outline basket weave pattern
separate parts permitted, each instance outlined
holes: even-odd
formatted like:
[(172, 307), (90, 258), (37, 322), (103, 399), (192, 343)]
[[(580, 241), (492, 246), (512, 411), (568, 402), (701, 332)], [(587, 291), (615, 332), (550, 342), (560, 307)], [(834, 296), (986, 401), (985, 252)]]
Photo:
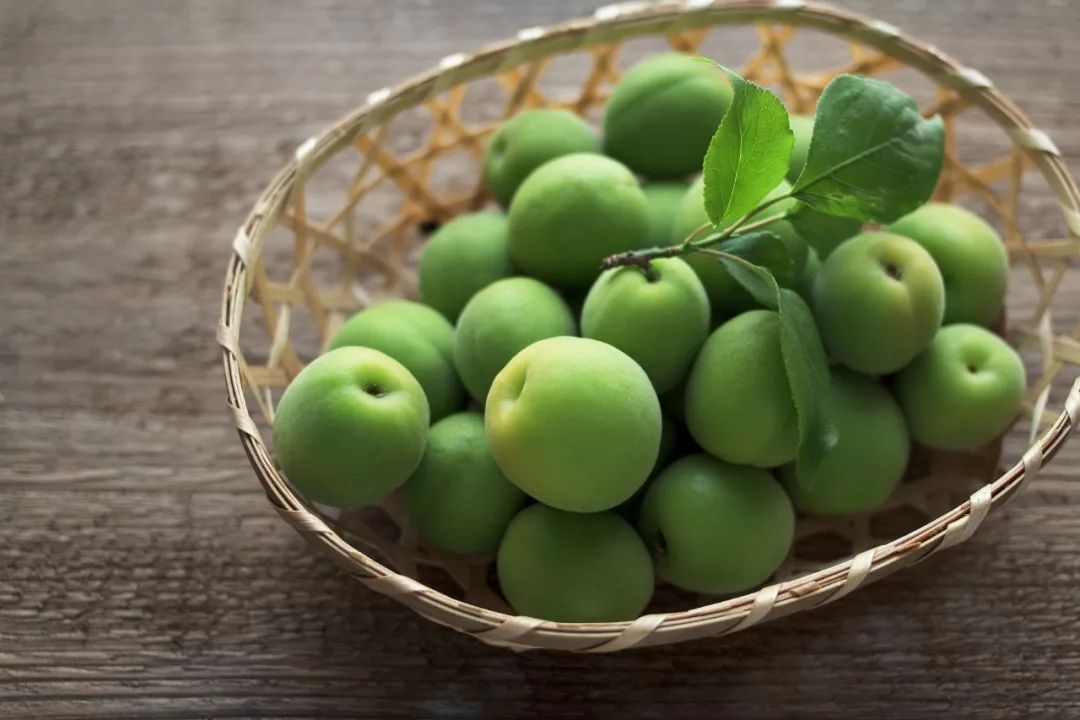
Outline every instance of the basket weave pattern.
[[(690, 0), (655, 4), (632, 2), (599, 9), (592, 18), (522, 31), (516, 39), (467, 55), (448, 56), (433, 70), (394, 88), (372, 92), (364, 106), (298, 148), (295, 158), (271, 183), (234, 239), (217, 339), (222, 347), (230, 413), (249, 458), (274, 508), (367, 587), (395, 598), (427, 618), (500, 646), (604, 652), (735, 632), (761, 622), (839, 599), (862, 585), (970, 537), (991, 510), (1005, 502), (1046, 464), (1080, 419), (1080, 385), (1066, 386), (1080, 364), (1080, 325), (1055, 336), (1050, 314), (1055, 293), (1080, 250), (1080, 194), (1053, 143), (980, 73), (902, 35), (896, 28), (816, 4), (788, 0), (718, 3)], [(1036, 296), (1030, 316), (1015, 318), (1008, 337), (1036, 355), (1024, 411), (1030, 415), (1030, 439), (1018, 462), (1000, 472), (999, 443), (974, 453), (916, 454), (909, 476), (886, 507), (870, 516), (837, 520), (799, 519), (796, 548), (769, 586), (742, 596), (674, 612), (655, 612), (625, 623), (562, 624), (513, 615), (489, 585), (487, 563), (456, 558), (427, 547), (410, 528), (396, 496), (382, 503), (379, 511), (324, 512), (298, 496), (278, 472), (259, 429), (272, 423), (275, 398), (351, 313), (383, 297), (415, 294), (415, 261), (423, 227), (484, 206), (488, 199), (478, 179), (487, 135), (505, 118), (527, 108), (555, 106), (595, 115), (619, 74), (620, 49), (631, 38), (657, 35), (678, 51), (696, 52), (715, 27), (745, 24), (744, 32), (757, 34), (761, 45), (740, 70), (744, 76), (777, 89), (793, 112), (810, 112), (824, 86), (839, 72), (880, 74), (906, 67), (917, 69), (937, 86), (925, 113), (941, 113), (947, 121), (946, 164), (936, 195), (940, 199), (976, 198), (999, 229), (1013, 262), (1026, 268)], [(1063, 216), (1068, 238), (1035, 241), (1025, 236), (1018, 219), (1024, 172), (1033, 168), (1041, 172)], [(1011, 143), (1001, 158), (965, 165), (958, 147), (958, 117), (978, 109), (1003, 129)], [(788, 60), (786, 46), (804, 28), (826, 32), (847, 48), (850, 61), (827, 70), (799, 74)], [(326, 214), (309, 209), (309, 184), (331, 158), (352, 162), (352, 176), (338, 191), (339, 200)], [(538, 83), (556, 56), (571, 53), (587, 59), (588, 73), (570, 97), (554, 97)], [(466, 118), (469, 85), (493, 77), (506, 96), (497, 113), (478, 122)], [(431, 131), (402, 151), (392, 136), (395, 117), (419, 109), (431, 114)], [(359, 221), (365, 201), (395, 210), (387, 222), (365, 229)], [(440, 567), (455, 597), (420, 581), (430, 567)], [(440, 175), (440, 163), (452, 155), (468, 167), (447, 183)], [(827, 534), (843, 548), (823, 557), (810, 541)], [(904, 511), (917, 513), (918, 523), (881, 522)], [(288, 239), (273, 247), (275, 228)]]

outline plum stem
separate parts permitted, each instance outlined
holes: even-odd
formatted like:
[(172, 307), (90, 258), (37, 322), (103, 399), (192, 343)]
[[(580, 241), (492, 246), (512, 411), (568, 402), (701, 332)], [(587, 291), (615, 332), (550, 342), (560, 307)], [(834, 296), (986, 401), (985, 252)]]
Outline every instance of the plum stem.
[(723, 230), (709, 235), (701, 239), (697, 239), (701, 233), (713, 227), (710, 222), (704, 223), (693, 230), (678, 244), (626, 251), (606, 256), (601, 263), (601, 269), (606, 270), (621, 266), (638, 266), (652, 283), (659, 279), (650, 263), (654, 259), (680, 256), (700, 252), (729, 239), (737, 233), (744, 234), (759, 229), (789, 216), (786, 212), (749, 222), (746, 221), (770, 205), (790, 197), (785, 194), (761, 204), (757, 208), (734, 224)]

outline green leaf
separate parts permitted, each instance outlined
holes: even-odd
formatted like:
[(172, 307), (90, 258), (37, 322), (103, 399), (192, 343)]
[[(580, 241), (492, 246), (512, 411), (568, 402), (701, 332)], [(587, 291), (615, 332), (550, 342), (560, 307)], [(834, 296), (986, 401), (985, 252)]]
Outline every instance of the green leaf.
[(832, 417), (829, 370), (825, 351), (810, 310), (805, 301), (795, 291), (779, 287), (771, 273), (766, 269), (736, 257), (724, 256), (719, 259), (731, 275), (762, 305), (777, 312), (779, 319), (781, 352), (798, 420), (799, 442), (796, 470), (799, 483), (807, 489), (813, 485), (824, 457), (836, 445), (838, 434)]
[(786, 243), (777, 235), (770, 231), (762, 230), (734, 236), (717, 245), (716, 249), (742, 258), (755, 265), (764, 266), (775, 271), (790, 270), (794, 264), (794, 260)]
[(890, 83), (859, 76), (841, 75), (828, 84), (818, 102), (813, 133), (805, 165), (794, 185), (793, 194), (809, 206), (824, 213), (880, 223), (889, 223), (914, 210), (930, 198), (942, 168), (944, 148), (944, 124), (939, 115), (927, 120), (922, 117), (914, 100)]
[(827, 214), (814, 209), (800, 202), (795, 211), (786, 217), (797, 232), (817, 253), (819, 257), (823, 260), (843, 241), (859, 233), (863, 223), (860, 219)]
[(786, 109), (781, 101), (769, 91), (723, 68), (728, 73), (734, 88), (733, 101), (711, 140), (703, 161), (704, 201), (707, 214), (715, 226), (726, 225), (749, 214), (783, 179), (788, 169), (793, 140)]

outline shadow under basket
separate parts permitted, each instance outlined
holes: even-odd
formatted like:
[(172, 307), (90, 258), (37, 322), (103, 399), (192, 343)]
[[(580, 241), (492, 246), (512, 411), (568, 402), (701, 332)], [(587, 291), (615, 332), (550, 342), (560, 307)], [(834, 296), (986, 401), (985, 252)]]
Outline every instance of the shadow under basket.
[[(606, 652), (730, 633), (839, 599), (861, 586), (968, 538), (988, 515), (1038, 474), (1072, 431), (1080, 414), (1080, 327), (1074, 309), (1061, 302), (1065, 325), (1050, 319), (1056, 293), (1080, 253), (1080, 195), (1053, 142), (981, 74), (884, 24), (819, 4), (787, 0), (716, 3), (691, 0), (650, 4), (635, 2), (601, 8), (590, 18), (521, 31), (513, 40), (445, 58), (433, 69), (398, 86), (372, 92), (363, 105), (324, 133), (303, 143), (262, 195), (233, 242), (218, 333), (223, 352), (229, 411), (256, 474), (281, 517), (335, 559), (356, 579), (436, 622), (499, 646)], [(1022, 417), (1003, 439), (972, 453), (936, 453), (915, 449), (907, 478), (886, 506), (869, 515), (839, 519), (799, 518), (793, 552), (767, 586), (735, 598), (700, 597), (661, 586), (647, 614), (631, 622), (567, 624), (514, 615), (498, 595), (490, 561), (449, 556), (426, 546), (410, 527), (395, 496), (375, 506), (338, 513), (315, 506), (298, 495), (278, 472), (265, 441), (281, 389), (322, 349), (343, 320), (362, 307), (395, 296), (416, 297), (415, 266), (427, 232), (450, 217), (491, 204), (479, 179), (485, 139), (506, 117), (533, 107), (563, 106), (595, 121), (621, 69), (642, 56), (670, 48), (709, 56), (777, 92), (794, 112), (810, 112), (827, 81), (842, 72), (883, 76), (916, 97), (927, 114), (940, 113), (947, 122), (946, 162), (935, 197), (973, 208), (998, 228), (1012, 261), (1007, 338), (1022, 351), (1030, 381)]]

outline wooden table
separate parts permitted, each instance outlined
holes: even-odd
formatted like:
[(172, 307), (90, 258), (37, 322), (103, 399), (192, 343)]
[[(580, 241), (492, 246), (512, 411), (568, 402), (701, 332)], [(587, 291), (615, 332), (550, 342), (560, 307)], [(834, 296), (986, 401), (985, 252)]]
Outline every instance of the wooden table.
[[(451, 52), (592, 10), (589, 3), (551, 0), (330, 1), (316, 3), (56, 1), (0, 1), (0, 458), (0, 718), (302, 717), (838, 717), (1035, 716), (1080, 713), (1080, 485), (1080, 442), (1073, 441), (1022, 496), (991, 518), (971, 542), (824, 609), (724, 639), (602, 657), (504, 653), (435, 626), (349, 580), (278, 520), (263, 497), (225, 415), (219, 352), (213, 337), (231, 235), (263, 185), (301, 140), (360, 102), (367, 92), (422, 69)], [(950, 51), (988, 74), (1054, 137), (1068, 158), (1080, 158), (1080, 6), (1070, 0), (933, 2), (850, 2)], [(1080, 305), (1080, 283), (1071, 277), (1063, 293)]]

